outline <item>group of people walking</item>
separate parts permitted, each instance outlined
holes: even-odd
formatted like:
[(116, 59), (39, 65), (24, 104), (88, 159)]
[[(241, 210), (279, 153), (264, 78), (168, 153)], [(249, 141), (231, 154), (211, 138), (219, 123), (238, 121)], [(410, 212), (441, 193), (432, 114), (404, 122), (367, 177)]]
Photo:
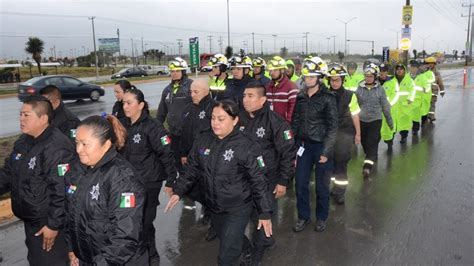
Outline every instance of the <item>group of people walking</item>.
[[(389, 68), (386, 64), (365, 63), (362, 73), (356, 72), (357, 64), (329, 63), (316, 56), (304, 58), (300, 77), (293, 62), (276, 56), (266, 62), (261, 56), (253, 59), (244, 55), (236, 55), (229, 59), (218, 53), (208, 61), (212, 68), (209, 80), (199, 79), (193, 81), (186, 74), (187, 62), (178, 56), (169, 63), (171, 82), (163, 91), (156, 117), (152, 117), (144, 93), (126, 80), (117, 81), (113, 88), (117, 100), (111, 114), (93, 115), (81, 121), (62, 104), (60, 90), (52, 85), (45, 86), (40, 96), (31, 96), (24, 100), (20, 114), (21, 135), (0, 172), (0, 194), (11, 192), (13, 213), (24, 221), (28, 261), (33, 265), (158, 265), (160, 257), (157, 251), (154, 223), (161, 189), (170, 197), (164, 211), (171, 211), (183, 197), (202, 203), (205, 220), (211, 220), (205, 240), (219, 239), (218, 265), (261, 265), (265, 252), (275, 244), (272, 225), (278, 210), (278, 201), (294, 184), (298, 216), (292, 231), (301, 232), (311, 223), (310, 180), (314, 168), (316, 182), (315, 231), (322, 232), (326, 230), (331, 194), (336, 204), (343, 204), (348, 183), (347, 168), (354, 145), (361, 143), (366, 156), (362, 170), (363, 177), (369, 177), (377, 159), (378, 145), (382, 137), (392, 147), (395, 134), (399, 132), (404, 144), (410, 129), (416, 136), (423, 123), (436, 121), (434, 115), (437, 92), (444, 96), (443, 85), (432, 58), (425, 59), (423, 63), (412, 61), (409, 67), (399, 64), (394, 66), (394, 77), (388, 76)], [(244, 235), (248, 225), (252, 228), (250, 236)]]

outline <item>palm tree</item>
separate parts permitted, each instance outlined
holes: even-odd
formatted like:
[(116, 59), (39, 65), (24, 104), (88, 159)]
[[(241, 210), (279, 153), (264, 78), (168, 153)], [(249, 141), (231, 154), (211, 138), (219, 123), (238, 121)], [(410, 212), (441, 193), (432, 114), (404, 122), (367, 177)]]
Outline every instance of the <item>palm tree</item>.
[(41, 74), (41, 64), (40, 66), (41, 60), (41, 55), (44, 50), (44, 42), (40, 39), (36, 37), (29, 37), (29, 39), (27, 43), (26, 44), (25, 51), (31, 54), (33, 59), (34, 59), (37, 64), (38, 69), (40, 76)]

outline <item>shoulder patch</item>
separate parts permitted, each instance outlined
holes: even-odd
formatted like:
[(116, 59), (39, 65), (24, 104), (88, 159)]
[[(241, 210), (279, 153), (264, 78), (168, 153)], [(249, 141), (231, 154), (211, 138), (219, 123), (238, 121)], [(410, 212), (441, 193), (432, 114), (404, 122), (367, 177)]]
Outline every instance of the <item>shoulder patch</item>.
[(167, 145), (171, 143), (171, 138), (167, 135), (164, 136), (160, 138), (160, 139), (163, 146)]
[(69, 170), (70, 168), (69, 164), (59, 164), (57, 167), (58, 171), (58, 175), (61, 177), (65, 175)]
[(120, 208), (135, 208), (135, 197), (134, 193), (128, 192), (124, 193), (122, 193), (121, 196), (120, 204)]

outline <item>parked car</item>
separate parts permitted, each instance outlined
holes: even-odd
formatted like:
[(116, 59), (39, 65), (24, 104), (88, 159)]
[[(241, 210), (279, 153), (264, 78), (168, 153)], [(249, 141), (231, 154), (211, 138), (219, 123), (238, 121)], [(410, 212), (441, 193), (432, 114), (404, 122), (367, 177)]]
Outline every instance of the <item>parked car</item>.
[(134, 67), (130, 68), (126, 68), (121, 70), (117, 73), (113, 74), (111, 78), (113, 79), (120, 78), (139, 77), (143, 77), (148, 75), (146, 71), (143, 69), (139, 67)]
[(202, 66), (200, 70), (202, 72), (211, 72), (212, 70), (212, 66), (211, 66), (205, 65), (207, 66)]
[(169, 75), (169, 69), (167, 66), (157, 65), (139, 65), (138, 67), (142, 68), (143, 69), (147, 72), (148, 75)]
[(26, 97), (32, 95), (39, 95), (41, 89), (48, 85), (54, 85), (58, 87), (62, 95), (62, 99), (67, 100), (72, 100), (85, 99), (89, 98), (93, 101), (98, 101), (101, 96), (104, 96), (105, 92), (103, 87), (96, 85), (88, 83), (83, 82), (73, 77), (64, 75), (49, 75), (47, 76), (42, 76), (33, 78), (26, 81), (18, 85), (18, 98), (22, 101)]

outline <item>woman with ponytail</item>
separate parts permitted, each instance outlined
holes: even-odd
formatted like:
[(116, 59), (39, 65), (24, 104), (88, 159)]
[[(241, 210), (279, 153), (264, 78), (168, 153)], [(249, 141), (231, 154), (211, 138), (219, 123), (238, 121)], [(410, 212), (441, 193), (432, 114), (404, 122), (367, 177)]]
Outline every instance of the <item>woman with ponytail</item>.
[(161, 122), (149, 116), (148, 103), (145, 101), (143, 93), (139, 89), (133, 88), (125, 92), (123, 99), (123, 105), (126, 118), (121, 120), (127, 131), (127, 138), (125, 148), (121, 151), (125, 158), (134, 166), (141, 180), (145, 184), (146, 192), (146, 200), (144, 208), (144, 229), (145, 241), (149, 256), (150, 265), (158, 265), (159, 259), (159, 255), (156, 248), (155, 239), (155, 229), (153, 223), (156, 217), (157, 207), (160, 204), (159, 199), (159, 194), (164, 180), (168, 180), (165, 185), (169, 188), (177, 176), (176, 172), (173, 153), (171, 151), (171, 138)]
[(66, 194), (66, 238), (69, 248), (70, 265), (148, 265), (148, 256), (146, 250), (141, 243), (143, 211), (145, 200), (145, 192), (143, 184), (136, 174), (131, 164), (118, 155), (117, 149), (122, 149), (126, 141), (126, 130), (115, 116), (91, 116), (82, 121), (76, 131), (76, 150), (80, 160), (70, 165), (58, 165), (58, 172), (65, 172)]

